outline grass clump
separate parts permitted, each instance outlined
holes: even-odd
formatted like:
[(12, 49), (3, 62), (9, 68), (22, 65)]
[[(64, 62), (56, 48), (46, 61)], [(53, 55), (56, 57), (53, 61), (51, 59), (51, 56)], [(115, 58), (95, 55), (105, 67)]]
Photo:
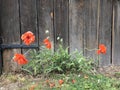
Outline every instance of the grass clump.
[[(82, 54), (77, 51), (76, 51), (72, 53), (68, 53), (68, 48), (63, 48), (62, 46), (58, 46), (60, 47), (55, 51), (54, 52), (51, 50), (44, 47), (41, 47), (39, 51), (35, 51), (37, 50), (32, 51), (30, 57), (31, 59), (28, 64), (24, 65), (22, 69), (33, 76), (36, 76), (40, 74), (45, 75), (49, 75), (46, 83), (46, 78), (42, 81), (40, 81), (40, 83), (35, 84), (34, 90), (119, 90), (120, 88), (120, 81), (118, 81), (115, 79), (107, 77), (94, 71), (95, 69), (95, 67), (93, 66), (97, 65), (93, 62), (94, 60), (84, 57)], [(61, 85), (59, 82), (60, 79), (63, 83)]]
[(32, 75), (42, 74), (57, 73), (79, 73), (79, 72), (83, 73), (87, 73), (91, 71), (92, 67), (92, 65), (93, 61), (89, 59), (89, 60), (82, 55), (82, 54), (77, 51), (73, 52), (75, 53), (70, 53), (69, 55), (68, 50), (68, 48), (64, 49), (62, 46), (58, 46), (60, 47), (55, 51), (54, 52), (44, 47), (41, 47), (39, 51), (34, 50), (33, 52), (32, 50), (30, 57), (31, 55), (31, 59), (28, 64), (27, 64), (23, 66), (23, 70), (24, 70), (31, 74)]

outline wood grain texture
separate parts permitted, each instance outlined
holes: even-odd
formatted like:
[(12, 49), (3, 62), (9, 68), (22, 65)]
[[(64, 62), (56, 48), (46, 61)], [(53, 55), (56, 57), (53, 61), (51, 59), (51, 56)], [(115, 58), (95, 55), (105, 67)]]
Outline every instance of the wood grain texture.
[[(35, 34), (36, 38), (37, 39), (39, 39), (36, 37), (38, 37), (37, 22), (37, 11), (36, 4), (36, 0), (20, 0), (20, 17), (21, 23), (20, 21), (21, 25), (21, 34), (22, 34), (28, 31), (31, 31)], [(35, 41), (37, 42), (37, 40)]]
[(100, 0), (100, 17), (99, 21), (100, 19), (99, 32), (99, 44), (105, 44), (107, 48), (107, 54), (105, 55), (100, 55), (100, 65), (102, 66), (106, 66), (111, 64), (111, 31), (112, 23), (111, 25), (112, 19), (112, 0)]
[[(0, 74), (2, 74), (3, 63), (2, 58), (2, 51), (0, 47)], [(0, 13), (0, 40), (0, 44), (2, 44), (2, 36), (1, 35), (2, 35), (1, 22), (1, 12)], [(0, 1), (0, 11), (3, 10), (1, 8), (1, 4), (2, 6), (1, 0)]]
[(69, 30), (68, 32), (68, 27), (69, 13), (68, 14), (69, 10), (69, 6), (68, 8), (69, 2), (69, 0), (54, 0), (54, 36), (55, 44), (55, 48), (57, 48), (59, 43), (59, 40), (57, 40), (57, 37), (60, 37), (60, 39), (63, 39), (63, 44), (66, 48), (67, 47), (69, 42), (68, 38)]
[[(37, 44), (38, 46), (38, 33), (37, 22), (38, 24), (37, 19), (37, 10), (36, 3), (37, 5), (36, 0), (21, 0), (19, 1), (20, 5), (20, 23), (21, 29), (20, 27), (21, 31), (21, 35), (26, 32), (29, 31), (33, 32), (35, 36), (35, 42), (31, 44)], [(22, 49), (22, 53), (25, 54), (26, 57), (29, 57), (29, 53), (30, 49), (29, 50), (27, 49)], [(22, 43), (23, 45), (23, 42)]]
[[(43, 41), (46, 37), (50, 37), (50, 41), (52, 42), (52, 46), (54, 41), (53, 36), (53, 0), (37, 0), (37, 4), (38, 16), (38, 22), (39, 36), (39, 44), (40, 46), (43, 45)], [(49, 32), (50, 33), (45, 33), (46, 31), (47, 29)]]
[(96, 59), (97, 57), (95, 48), (96, 49), (98, 45), (97, 27), (98, 15), (98, 0), (84, 0), (85, 4), (84, 15), (84, 55), (88, 57), (90, 57)]
[(113, 39), (112, 42), (113, 43), (112, 46), (113, 50), (112, 51), (112, 63), (115, 65), (120, 65), (120, 39), (119, 41), (120, 37), (120, 1), (116, 0), (114, 0), (114, 7), (113, 11), (114, 9), (113, 14), (114, 12), (113, 16), (113, 20), (114, 20), (112, 24), (113, 24), (114, 28), (113, 26), (112, 39)]
[[(20, 44), (20, 33), (19, 18), (19, 7), (18, 0), (2, 0), (1, 3), (2, 3), (1, 10), (1, 31), (2, 39), (4, 44)], [(3, 59), (4, 69), (6, 72), (12, 70), (10, 69), (16, 70), (17, 68), (16, 62), (15, 64), (12, 59), (12, 58), (14, 54), (14, 53), (19, 52), (21, 51), (17, 49), (11, 49), (13, 50), (7, 49), (9, 50), (4, 50), (3, 55)]]
[[(70, 52), (72, 52), (76, 49), (84, 54), (85, 56), (94, 58), (95, 60), (97, 56), (95, 48), (98, 48), (99, 43), (100, 44), (105, 44), (107, 48), (107, 54), (103, 55), (104, 54), (100, 54), (100, 63), (99, 61), (100, 66), (107, 66), (111, 64), (118, 65), (120, 65), (120, 59), (119, 61), (120, 55), (119, 56), (120, 48), (120, 39), (119, 41), (120, 35), (120, 12), (120, 1), (118, 0), (0, 0), (0, 37), (2, 37), (3, 43), (4, 44), (23, 44), (23, 43), (20, 38), (23, 33), (27, 31), (31, 31), (35, 34), (36, 38), (36, 40), (34, 44), (38, 44), (39, 46), (43, 45), (43, 40), (47, 37), (49, 37), (52, 44), (53, 49), (58, 47), (59, 41), (58, 43), (57, 37), (59, 37), (63, 39), (63, 44), (65, 47), (68, 46), (70, 47)], [(6, 49), (8, 50), (4, 50), (3, 54), (4, 62), (4, 67), (5, 71), (8, 71), (13, 68), (14, 70), (18, 67), (17, 64), (14, 64), (12, 59), (13, 55), (17, 52), (21, 53), (21, 49)], [(25, 53), (26, 49), (22, 49), (23, 53)], [(45, 33), (46, 31), (47, 29), (50, 33)], [(0, 62), (0, 68), (2, 65), (0, 60)]]
[(83, 41), (84, 34), (83, 36), (84, 32), (83, 29), (84, 31), (84, 10), (85, 4), (84, 0), (69, 0), (69, 40), (70, 48), (70, 52), (72, 52), (77, 49), (77, 50), (82, 52), (83, 50), (84, 45), (83, 47), (83, 42), (84, 40)]

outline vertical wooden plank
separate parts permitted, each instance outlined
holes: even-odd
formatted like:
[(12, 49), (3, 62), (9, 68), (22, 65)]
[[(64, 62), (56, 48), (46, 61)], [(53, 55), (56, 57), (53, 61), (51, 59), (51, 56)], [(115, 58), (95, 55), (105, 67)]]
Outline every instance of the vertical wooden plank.
[[(26, 33), (24, 32), (30, 31), (34, 33), (35, 37), (35, 42), (32, 44), (38, 44), (38, 36), (37, 21), (37, 12), (36, 3), (37, 5), (36, 0), (21, 0), (19, 1), (20, 3), (20, 20), (21, 30), (21, 34)], [(24, 54), (28, 51), (28, 49), (24, 49), (22, 50)], [(27, 55), (30, 53), (26, 54)]]
[[(37, 0), (37, 4), (38, 16), (38, 21), (39, 35), (39, 43), (40, 47), (43, 43), (42, 41), (47, 37), (49, 36), (50, 38), (50, 40), (52, 43), (53, 46), (53, 0)], [(46, 30), (50, 31), (48, 32), (50, 33), (45, 33)]]
[(112, 18), (112, 0), (100, 0), (100, 16), (99, 14), (100, 18), (99, 21), (100, 19), (99, 37), (99, 44), (101, 44), (101, 43), (106, 45), (107, 49), (107, 54), (105, 55), (100, 55), (100, 65), (102, 66), (106, 66), (111, 64), (111, 30), (112, 24), (111, 26)]
[(96, 59), (97, 55), (96, 54), (96, 50), (95, 49), (97, 48), (98, 44), (97, 28), (97, 24), (98, 14), (97, 16), (98, 12), (98, 0), (84, 0), (85, 4), (85, 8), (84, 13), (85, 11), (84, 16), (84, 21), (85, 19), (84, 24), (84, 55), (88, 57), (90, 57)]
[[(20, 35), (19, 20), (19, 7), (18, 0), (2, 0), (1, 13), (1, 29), (3, 30), (1, 30), (3, 42), (5, 44), (20, 44)], [(14, 53), (19, 52), (21, 51), (17, 49), (8, 50), (10, 49), (6, 50), (4, 50), (3, 55), (4, 65), (4, 69), (6, 72), (11, 70), (12, 69), (16, 70), (17, 66), (13, 61), (12, 58), (14, 54)]]
[[(2, 58), (2, 49), (0, 47), (0, 74), (2, 74), (3, 63)], [(1, 0), (0, 1), (0, 44), (2, 44), (2, 40), (1, 35), (2, 35), (1, 22), (1, 9), (2, 11), (1, 7), (2, 3), (1, 5)]]
[(0, 75), (1, 75), (3, 71), (3, 67), (2, 54), (2, 49), (0, 47)]
[(115, 65), (120, 65), (120, 39), (119, 41), (120, 37), (120, 1), (116, 0), (114, 0), (114, 1), (113, 5), (114, 3), (113, 11), (113, 24), (112, 22), (113, 26), (112, 36), (113, 34), (112, 39), (112, 49), (113, 47), (112, 54), (112, 63)]
[(82, 52), (83, 50), (83, 35), (84, 31), (83, 33), (84, 25), (84, 8), (85, 4), (84, 0), (69, 0), (69, 36), (70, 48), (70, 52), (72, 52), (76, 49)]
[(54, 0), (54, 33), (55, 37), (54, 35), (55, 44), (55, 48), (57, 48), (59, 43), (58, 42), (57, 37), (59, 37), (63, 39), (63, 44), (64, 46), (68, 46), (68, 41), (69, 43), (68, 36), (68, 32), (69, 34), (68, 27), (68, 22), (69, 16), (68, 12), (69, 8), (68, 6), (69, 4), (69, 0)]

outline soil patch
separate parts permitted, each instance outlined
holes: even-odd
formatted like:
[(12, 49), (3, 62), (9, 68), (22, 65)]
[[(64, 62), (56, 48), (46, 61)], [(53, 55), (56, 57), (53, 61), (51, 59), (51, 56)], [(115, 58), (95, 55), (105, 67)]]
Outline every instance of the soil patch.
[[(29, 75), (27, 75), (19, 73), (12, 73), (10, 74), (4, 74), (0, 76), (0, 90), (22, 90), (19, 88), (23, 88), (27, 86), (28, 87), (29, 87), (29, 84), (30, 86), (32, 82), (38, 83), (36, 82), (44, 81), (46, 77), (42, 76), (36, 77), (35, 78)], [(98, 71), (99, 72), (102, 74), (103, 74), (108, 77), (120, 79), (120, 66), (116, 66), (110, 65), (111, 66), (107, 66), (99, 68)], [(24, 90), (29, 90), (29, 88), (25, 88), (26, 89), (21, 89)]]

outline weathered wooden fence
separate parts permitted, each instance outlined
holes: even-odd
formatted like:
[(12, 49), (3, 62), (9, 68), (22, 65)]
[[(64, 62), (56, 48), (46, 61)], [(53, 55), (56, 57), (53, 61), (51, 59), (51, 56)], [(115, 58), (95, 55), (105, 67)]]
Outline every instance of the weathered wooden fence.
[[(95, 58), (97, 57), (95, 50), (91, 50), (99, 47), (97, 46), (101, 43), (105, 44), (107, 47), (107, 54), (105, 55), (100, 55), (100, 65), (102, 66), (106, 66), (112, 64), (116, 65), (120, 65), (120, 39), (119, 41), (120, 35), (120, 1), (118, 0), (0, 0), (0, 35), (3, 41), (3, 44), (22, 44), (20, 37), (22, 33), (26, 32), (27, 31), (32, 31), (36, 36), (36, 40), (35, 44), (40, 46), (41, 45), (44, 38), (48, 36), (48, 34), (45, 34), (46, 29), (50, 31), (49, 35), (51, 40), (54, 45), (54, 47), (57, 47), (58, 41), (57, 42), (57, 37), (59, 37), (63, 38), (64, 45), (66, 46), (70, 46), (70, 52), (75, 51), (73, 50), (78, 49), (80, 51), (82, 51), (85, 56), (89, 56)], [(3, 52), (3, 62), (4, 70), (8, 71), (11, 67), (17, 65), (11, 60), (14, 54), (14, 53), (23, 51), (23, 53), (27, 50), (23, 49), (5, 49)]]

